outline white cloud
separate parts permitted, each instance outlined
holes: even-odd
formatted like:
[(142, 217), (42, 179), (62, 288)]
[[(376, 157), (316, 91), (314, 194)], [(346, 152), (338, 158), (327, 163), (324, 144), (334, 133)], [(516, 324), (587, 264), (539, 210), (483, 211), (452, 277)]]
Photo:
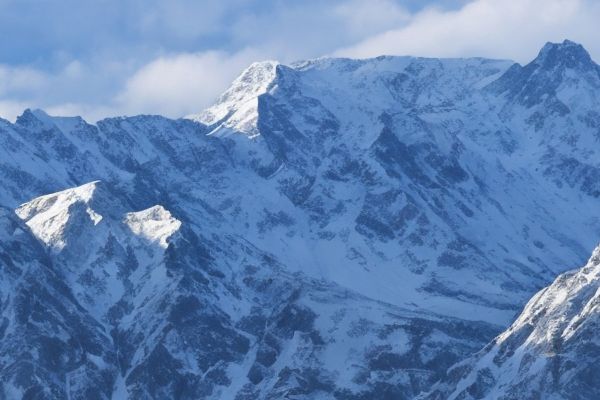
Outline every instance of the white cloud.
[(392, 0), (348, 0), (334, 7), (333, 11), (349, 29), (353, 33), (361, 35), (369, 35), (387, 30), (391, 28), (397, 27), (409, 21), (410, 13)]
[(10, 67), (0, 65), (0, 117), (14, 121), (26, 107), (41, 108), (52, 115), (70, 116), (81, 115), (87, 120), (93, 122), (105, 117), (121, 115), (148, 114), (159, 114), (175, 118), (200, 111), (211, 104), (228, 86), (239, 73), (254, 61), (263, 57), (254, 50), (248, 49), (233, 53), (211, 51), (192, 53), (179, 53), (155, 58), (137, 69), (112, 63), (90, 66), (74, 60), (52, 74), (27, 67)]
[(0, 65), (0, 96), (17, 92), (26, 92), (40, 90), (47, 82), (48, 78), (46, 74), (42, 72), (29, 67), (13, 67), (5, 65)]
[[(28, 66), (14, 66), (0, 65), (0, 117), (13, 121), (27, 108), (41, 108), (56, 115), (82, 115), (94, 121), (100, 116), (97, 111), (111, 111), (111, 104), (114, 92), (107, 97), (106, 89), (118, 87), (123, 76), (127, 76), (127, 69), (119, 69), (112, 63), (90, 66), (75, 60), (67, 63), (61, 68), (51, 72), (45, 71)], [(111, 115), (118, 114), (117, 110), (112, 109)]]
[(245, 50), (240, 52), (232, 54), (216, 51), (210, 51), (198, 53), (185, 53), (162, 57), (152, 61), (141, 68), (126, 82), (124, 90), (117, 96), (116, 102), (125, 113), (158, 113), (173, 117), (180, 117), (187, 114), (196, 113), (212, 103), (219, 94), (226, 89), (229, 83), (247, 66), (258, 56), (251, 50)]
[(454, 11), (445, 11), (434, 8), (429, 8), (412, 15), (409, 22), (400, 27), (392, 29), (365, 39), (353, 46), (338, 50), (333, 54), (354, 57), (371, 57), (383, 54), (445, 57), (482, 56), (501, 58), (510, 58), (522, 62), (531, 60), (546, 41), (561, 41), (566, 38), (581, 42), (593, 54), (600, 54), (600, 47), (597, 43), (597, 22), (600, 17), (600, 5), (593, 1), (579, 0), (521, 0), (515, 1), (475, 0)]
[(150, 35), (154, 37), (167, 35), (180, 40), (187, 40), (216, 32), (223, 29), (224, 20), (232, 9), (236, 9), (245, 0), (171, 0), (167, 1), (155, 0), (146, 0), (143, 4), (144, 6), (136, 9), (139, 19), (135, 24), (139, 32)]

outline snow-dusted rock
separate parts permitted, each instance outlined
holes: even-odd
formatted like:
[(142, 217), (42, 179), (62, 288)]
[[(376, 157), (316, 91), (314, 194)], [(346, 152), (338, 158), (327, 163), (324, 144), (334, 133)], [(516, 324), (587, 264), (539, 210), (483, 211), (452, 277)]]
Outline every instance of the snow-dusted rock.
[(153, 243), (158, 243), (161, 247), (166, 248), (168, 244), (168, 239), (181, 227), (181, 222), (174, 218), (164, 207), (158, 205), (141, 211), (133, 212), (126, 214), (124, 222), (131, 230), (135, 234), (143, 237)]

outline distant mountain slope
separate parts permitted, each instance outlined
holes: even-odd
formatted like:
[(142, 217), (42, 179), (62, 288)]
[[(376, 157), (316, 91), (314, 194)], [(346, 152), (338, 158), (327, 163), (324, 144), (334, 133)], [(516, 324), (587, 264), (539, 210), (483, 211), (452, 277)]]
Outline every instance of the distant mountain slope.
[(600, 319), (600, 246), (594, 252), (587, 264), (579, 270), (568, 272), (558, 277), (552, 284), (535, 295), (515, 322), (477, 355), (450, 370), (447, 380), (438, 386), (425, 399), (521, 399), (525, 398), (562, 399), (594, 399), (600, 397), (600, 373), (598, 366), (600, 359), (600, 342), (598, 331)]
[[(599, 234), (597, 217), (581, 210), (593, 209), (598, 204), (597, 145), (600, 120), (596, 119), (600, 70), (581, 46), (567, 41), (545, 46), (536, 59), (524, 67), (509, 62), (482, 59), (452, 60), (388, 57), (367, 60), (325, 59), (285, 66), (270, 62), (253, 64), (209, 110), (190, 118), (209, 124), (209, 135), (234, 141), (233, 159), (250, 167), (293, 203), (293, 210), (281, 209), (286, 246), (275, 253), (290, 255), (284, 262), (291, 266), (308, 257), (317, 269), (303, 265), (296, 268), (341, 283), (369, 296), (404, 305), (419, 297), (419, 306), (465, 318), (470, 316), (508, 322), (530, 294), (566, 267), (583, 261)], [(259, 247), (273, 247), (273, 239), (267, 235)], [(262, 234), (250, 228), (246, 236), (261, 239)]]

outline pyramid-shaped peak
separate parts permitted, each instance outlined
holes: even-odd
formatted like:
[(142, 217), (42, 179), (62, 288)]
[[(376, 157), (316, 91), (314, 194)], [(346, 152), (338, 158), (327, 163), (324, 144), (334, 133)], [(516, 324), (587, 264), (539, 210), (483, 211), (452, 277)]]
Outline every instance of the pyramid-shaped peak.
[(253, 63), (247, 68), (235, 79), (230, 87), (221, 97), (218, 102), (230, 100), (241, 101), (250, 97), (254, 97), (267, 91), (268, 88), (276, 76), (276, 69), (280, 62), (268, 60)]
[(569, 40), (565, 40), (561, 43), (555, 43), (549, 42), (545, 44), (534, 61), (532, 62), (544, 68), (549, 69), (557, 67), (565, 67), (575, 69), (586, 69), (598, 67), (596, 65), (587, 51), (581, 44)]
[(185, 117), (200, 122), (206, 125), (211, 125), (218, 122), (229, 115), (241, 109), (243, 112), (251, 114), (257, 106), (257, 98), (268, 91), (276, 77), (279, 62), (269, 60), (253, 63), (247, 68), (236, 78), (228, 89), (219, 97), (214, 105), (199, 114), (191, 115)]

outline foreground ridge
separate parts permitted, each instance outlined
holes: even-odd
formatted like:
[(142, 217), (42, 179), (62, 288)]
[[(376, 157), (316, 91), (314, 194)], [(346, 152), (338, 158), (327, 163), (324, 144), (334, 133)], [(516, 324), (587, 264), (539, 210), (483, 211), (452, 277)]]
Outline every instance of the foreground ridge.
[(426, 398), (437, 399), (474, 399), (478, 398), (495, 399), (554, 398), (592, 399), (600, 396), (600, 388), (597, 383), (600, 376), (597, 367), (600, 357), (600, 348), (597, 328), (600, 321), (600, 247), (597, 247), (586, 265), (580, 269), (562, 274), (552, 284), (535, 295), (515, 322), (480, 353), (450, 370), (447, 383), (441, 384)]

